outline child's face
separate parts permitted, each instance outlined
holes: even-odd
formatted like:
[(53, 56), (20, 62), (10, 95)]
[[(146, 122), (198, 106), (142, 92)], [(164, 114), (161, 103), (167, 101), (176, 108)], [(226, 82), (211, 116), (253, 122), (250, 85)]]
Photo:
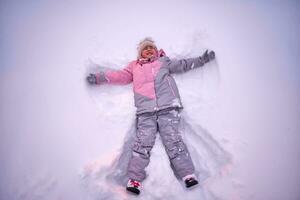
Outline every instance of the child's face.
[(151, 58), (155, 56), (157, 52), (156, 48), (155, 48), (152, 46), (146, 46), (142, 51), (142, 57), (145, 58)]

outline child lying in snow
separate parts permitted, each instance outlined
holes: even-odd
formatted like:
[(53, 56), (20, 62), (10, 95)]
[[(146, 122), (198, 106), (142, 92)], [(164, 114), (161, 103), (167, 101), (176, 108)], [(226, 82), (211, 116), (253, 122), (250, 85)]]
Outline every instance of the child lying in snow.
[(201, 66), (214, 59), (215, 55), (213, 51), (207, 51), (200, 57), (177, 60), (170, 60), (161, 49), (158, 51), (154, 41), (150, 38), (146, 38), (138, 44), (138, 59), (131, 62), (123, 70), (111, 70), (94, 74), (90, 74), (87, 78), (88, 83), (93, 84), (102, 84), (106, 83), (113, 84), (128, 84), (133, 82), (133, 88), (136, 110), (137, 123), (135, 141), (132, 150), (132, 156), (129, 162), (127, 173), (129, 178), (126, 189), (139, 195), (141, 187), (141, 182), (145, 179), (146, 175), (145, 168), (149, 165), (150, 152), (155, 142), (156, 134), (158, 131), (161, 137), (175, 174), (185, 182), (186, 187), (190, 187), (199, 184), (194, 173), (195, 169), (187, 148), (183, 141), (178, 129), (180, 118), (179, 112), (183, 109), (178, 89), (174, 79), (171, 74), (174, 73), (182, 73)]

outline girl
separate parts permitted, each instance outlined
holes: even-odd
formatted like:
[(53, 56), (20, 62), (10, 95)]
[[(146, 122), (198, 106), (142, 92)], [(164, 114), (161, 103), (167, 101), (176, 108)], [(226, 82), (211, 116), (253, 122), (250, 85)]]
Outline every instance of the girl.
[(178, 129), (180, 118), (180, 112), (183, 107), (181, 101), (178, 89), (172, 74), (185, 72), (201, 66), (215, 58), (215, 52), (206, 50), (204, 54), (199, 57), (177, 60), (172, 60), (167, 57), (163, 50), (158, 50), (154, 42), (151, 38), (147, 37), (138, 44), (138, 59), (129, 63), (123, 70), (109, 70), (94, 74), (90, 74), (87, 78), (88, 83), (93, 84), (128, 84), (133, 82), (133, 88), (137, 122), (135, 141), (132, 147), (132, 155), (128, 165), (127, 173), (129, 178), (126, 188), (129, 191), (139, 195), (141, 188), (141, 182), (145, 179), (146, 175), (145, 168), (149, 165), (150, 152), (155, 142), (156, 133), (159, 132), (169, 158), (174, 174), (183, 180), (187, 188), (199, 184), (194, 173), (194, 166), (187, 148), (183, 141)]

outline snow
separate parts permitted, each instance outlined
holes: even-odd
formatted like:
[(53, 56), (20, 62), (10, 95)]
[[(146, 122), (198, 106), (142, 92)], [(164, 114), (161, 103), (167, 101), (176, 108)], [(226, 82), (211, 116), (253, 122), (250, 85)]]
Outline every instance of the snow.
[[(175, 200), (184, 198), (188, 200), (257, 200), (276, 199), (299, 200), (300, 164), (299, 132), (300, 128), (300, 71), (298, 60), (300, 54), (299, 1), (223, 1), (219, 0), (207, 1), (190, 0), (173, 2), (169, 0), (148, 2), (135, 0), (125, 1), (118, 0), (84, 1), (23, 1), (0, 1), (0, 133), (0, 200), (65, 199), (117, 199), (156, 199)], [(138, 198), (123, 191), (124, 174), (134, 125), (135, 111), (131, 86), (110, 86), (88, 87), (84, 79), (86, 74), (104, 67), (119, 69), (136, 57), (136, 44), (145, 36), (151, 36), (170, 58), (181, 58), (201, 55), (206, 48), (215, 50), (217, 60), (203, 67), (180, 75), (175, 75), (184, 106), (182, 130), (194, 161), (201, 184), (192, 190), (186, 190), (173, 174), (161, 141), (157, 138), (147, 170), (148, 174), (142, 193)]]

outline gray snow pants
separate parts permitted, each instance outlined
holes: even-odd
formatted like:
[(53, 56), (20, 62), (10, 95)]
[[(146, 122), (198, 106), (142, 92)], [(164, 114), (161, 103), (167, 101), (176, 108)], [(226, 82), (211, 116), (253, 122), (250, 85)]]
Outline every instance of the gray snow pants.
[(192, 161), (189, 153), (183, 141), (178, 129), (179, 128), (180, 116), (179, 111), (173, 108), (163, 110), (153, 113), (145, 113), (137, 116), (137, 128), (135, 140), (132, 149), (132, 156), (129, 162), (128, 169), (127, 173), (129, 178), (142, 182), (146, 177), (145, 168), (149, 165), (150, 151), (154, 145), (157, 132), (159, 132), (166, 151), (168, 155), (172, 169), (173, 169), (174, 173), (178, 178), (182, 178), (187, 175), (194, 173), (194, 165)]

